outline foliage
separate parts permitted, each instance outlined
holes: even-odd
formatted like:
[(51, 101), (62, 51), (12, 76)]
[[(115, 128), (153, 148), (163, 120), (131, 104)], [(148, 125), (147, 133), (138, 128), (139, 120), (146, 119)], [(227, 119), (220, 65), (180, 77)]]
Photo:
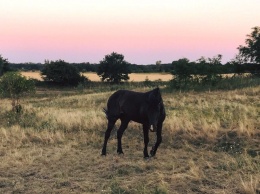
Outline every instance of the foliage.
[(201, 57), (201, 58), (197, 60), (197, 63), (193, 62), (189, 62), (188, 58), (184, 58), (172, 63), (173, 67), (173, 69), (172, 73), (174, 77), (171, 83), (173, 87), (178, 88), (178, 89), (187, 87), (187, 85), (196, 84), (208, 84), (215, 85), (222, 78), (220, 74), (225, 70), (226, 71), (221, 63), (221, 61), (222, 55), (218, 55), (214, 57), (206, 59), (207, 58)]
[(81, 76), (79, 70), (74, 66), (62, 60), (59, 60), (55, 61), (45, 61), (45, 63), (44, 67), (41, 72), (41, 74), (43, 78), (45, 81), (49, 81), (60, 84), (65, 85), (76, 85), (80, 82), (83, 82), (87, 79), (83, 76)]
[(0, 92), (3, 97), (6, 97), (11, 99), (12, 101), (12, 106), (14, 111), (19, 112), (21, 111), (20, 98), (25, 95), (28, 94), (35, 92), (35, 86), (33, 81), (32, 80), (28, 80), (23, 76), (16, 72), (7, 72), (1, 77), (0, 84)]
[(180, 87), (186, 86), (190, 79), (191, 81), (193, 72), (193, 67), (192, 65), (187, 58), (182, 58), (184, 59), (179, 59), (176, 64), (175, 63), (174, 69), (172, 73), (174, 76), (174, 81), (173, 81), (177, 88), (182, 88)]
[(243, 57), (245, 61), (247, 61), (255, 63), (260, 63), (260, 27), (258, 26), (254, 27), (253, 26), (251, 34), (247, 35), (248, 38), (245, 40), (246, 46), (239, 45), (241, 46), (238, 47), (239, 53), (239, 55)]
[(9, 63), (7, 59), (4, 59), (0, 54), (0, 76), (1, 76), (6, 72), (9, 70)]
[(208, 58), (208, 65), (204, 66), (204, 72), (206, 76), (202, 80), (202, 82), (207, 83), (211, 83), (212, 85), (216, 85), (216, 83), (220, 81), (222, 78), (223, 77), (219, 74), (221, 73), (220, 70), (222, 65), (221, 64), (222, 55), (218, 54), (218, 55), (212, 58)]
[[(129, 64), (129, 66), (130, 72), (135, 73), (143, 73), (162, 72), (170, 72), (172, 68), (171, 67), (171, 63), (166, 63), (168, 64), (160, 64), (160, 66), (153, 64), (144, 65), (138, 64)], [(31, 63), (10, 63), (10, 68), (15, 70), (30, 71), (40, 71), (44, 68), (44, 64), (38, 63), (33, 63), (29, 62)], [(95, 63), (92, 64), (88, 62), (85, 62), (81, 63), (69, 63), (72, 65), (76, 67), (81, 72), (97, 72), (97, 71), (99, 64), (95, 64)]]
[(251, 75), (246, 76), (240, 75), (242, 76), (234, 76), (228, 77), (228, 76), (220, 78), (220, 79), (213, 84), (210, 82), (199, 82), (195, 79), (191, 80), (185, 87), (181, 87), (181, 88), (176, 86), (175, 80), (170, 81), (166, 90), (170, 92), (181, 89), (183, 91), (206, 91), (231, 90), (235, 90), (250, 87), (255, 87), (260, 85), (260, 78), (255, 76), (249, 76)]
[(124, 80), (128, 80), (129, 78), (128, 74), (130, 73), (129, 64), (129, 63), (124, 60), (124, 56), (121, 54), (119, 54), (114, 52), (109, 55), (106, 55), (104, 59), (101, 61), (97, 71), (97, 75), (100, 77), (102, 81), (105, 81), (113, 83), (119, 83)]
[[(240, 73), (251, 72), (255, 72), (255, 70), (260, 69), (260, 65), (258, 63), (256, 67), (254, 63), (245, 63), (243, 58), (239, 55), (237, 55), (236, 57), (229, 62), (224, 65), (219, 64), (218, 66), (217, 64), (218, 70), (219, 72), (227, 74), (228, 73), (239, 73), (235, 70), (238, 70), (234, 67), (236, 63), (237, 64), (242, 65), (243, 70), (244, 71)], [(131, 73), (145, 73), (166, 72), (172, 72), (174, 69), (174, 64), (178, 63), (178, 61), (174, 61), (171, 63), (167, 64), (163, 64), (157, 65), (153, 64), (147, 65), (143, 65), (129, 64), (129, 69)], [(40, 71), (44, 68), (44, 64), (36, 63), (38, 64), (32, 63), (19, 63), (15, 64), (11, 63), (8, 65), (11, 69), (15, 70), (28, 71)], [(79, 63), (70, 63), (70, 65), (72, 65), (76, 67), (80, 72), (97, 72), (97, 71), (99, 64)], [(205, 65), (209, 63), (208, 58), (202, 57), (200, 58), (194, 62), (191, 62), (197, 64), (196, 68), (198, 68), (198, 65)]]

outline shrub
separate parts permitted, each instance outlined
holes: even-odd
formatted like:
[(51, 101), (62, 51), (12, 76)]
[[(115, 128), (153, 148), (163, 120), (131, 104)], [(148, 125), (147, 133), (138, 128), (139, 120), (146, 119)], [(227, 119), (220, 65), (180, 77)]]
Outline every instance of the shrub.
[(2, 76), (5, 72), (9, 71), (9, 63), (7, 59), (4, 59), (0, 54), (0, 76)]
[(31, 93), (35, 92), (35, 85), (33, 81), (29, 79), (28, 81), (24, 76), (16, 72), (7, 72), (1, 77), (0, 84), (0, 92), (2, 97), (5, 97), (10, 98), (12, 102), (12, 109), (18, 113), (20, 112), (22, 108), (20, 104), (20, 99), (21, 97)]
[(81, 75), (80, 74), (79, 70), (74, 66), (62, 60), (59, 60), (55, 61), (46, 61), (44, 67), (41, 72), (41, 74), (44, 80), (63, 85), (77, 85), (81, 82), (83, 82), (88, 79)]

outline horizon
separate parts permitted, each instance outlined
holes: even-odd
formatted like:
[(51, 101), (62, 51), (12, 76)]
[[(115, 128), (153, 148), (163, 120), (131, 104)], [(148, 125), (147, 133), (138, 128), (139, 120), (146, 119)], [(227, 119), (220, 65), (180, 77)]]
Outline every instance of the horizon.
[(99, 63), (105, 56), (114, 52), (124, 55), (126, 61), (132, 64), (147, 65), (161, 61), (163, 65), (185, 57), (194, 62), (201, 57), (211, 58), (219, 54), (223, 55), (222, 62), (224, 64), (233, 59), (238, 52), (237, 47), (245, 44), (246, 35), (251, 33), (252, 28), (259, 25), (256, 20), (260, 17), (259, 9), (260, 5), (260, 0), (228, 0), (216, 0), (212, 1), (200, 0), (195, 1), (187, 0), (166, 0), (162, 1), (156, 0), (127, 0), (123, 1), (115, 0), (108, 1), (102, 0), (98, 1), (88, 0), (59, 0), (55, 1), (47, 0), (41, 3), (31, 0), (20, 1), (16, 0), (9, 1), (3, 0), (0, 5), (3, 9), (0, 14), (0, 20), (3, 27), (0, 32), (0, 55), (11, 63), (44, 63), (44, 59), (55, 61), (61, 59), (70, 63)]

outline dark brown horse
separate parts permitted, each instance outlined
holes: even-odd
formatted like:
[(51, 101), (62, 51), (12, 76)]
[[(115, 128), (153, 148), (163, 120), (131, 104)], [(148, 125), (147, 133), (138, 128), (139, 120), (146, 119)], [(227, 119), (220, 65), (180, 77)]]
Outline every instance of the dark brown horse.
[(157, 133), (157, 140), (155, 144), (150, 152), (151, 156), (155, 155), (158, 147), (162, 140), (162, 135), (161, 137), (163, 123), (166, 116), (163, 102), (159, 88), (144, 93), (125, 90), (119, 90), (112, 94), (108, 100), (107, 105), (107, 109), (104, 109), (108, 120), (108, 125), (105, 134), (104, 142), (102, 151), (102, 155), (106, 155), (106, 150), (107, 142), (109, 138), (116, 121), (119, 119), (121, 120), (121, 124), (117, 132), (118, 145), (117, 152), (119, 154), (123, 154), (122, 146), (121, 141), (123, 133), (127, 127), (129, 122), (132, 121), (142, 124), (143, 128), (144, 140), (144, 149), (143, 153), (145, 158), (149, 157), (147, 149), (148, 144), (149, 140), (149, 130)]

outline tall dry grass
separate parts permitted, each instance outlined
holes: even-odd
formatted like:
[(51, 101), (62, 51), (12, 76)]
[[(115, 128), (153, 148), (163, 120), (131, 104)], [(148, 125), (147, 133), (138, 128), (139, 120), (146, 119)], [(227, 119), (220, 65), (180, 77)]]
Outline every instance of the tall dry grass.
[[(163, 129), (163, 142), (158, 150), (157, 156), (148, 160), (142, 159), (143, 142), (142, 127), (138, 124), (131, 122), (123, 137), (123, 147), (125, 155), (119, 157), (116, 153), (116, 130), (113, 130), (108, 145), (108, 154), (105, 158), (100, 156), (106, 125), (106, 118), (102, 111), (106, 104), (107, 99), (114, 91), (106, 92), (92, 93), (93, 90), (76, 91), (68, 93), (61, 91), (54, 96), (51, 91), (46, 90), (45, 94), (27, 98), (22, 101), (23, 111), (20, 115), (12, 113), (10, 102), (4, 98), (0, 100), (0, 193), (10, 193), (14, 192), (27, 193), (180, 193), (259, 193), (260, 169), (260, 158), (259, 154), (260, 132), (259, 101), (260, 87), (252, 87), (238, 90), (227, 91), (170, 93), (162, 92), (167, 114)], [(149, 147), (155, 142), (156, 135), (151, 132)], [(149, 88), (139, 88), (138, 91), (145, 91)], [(115, 128), (119, 128), (119, 121)]]
[[(151, 81), (159, 80), (164, 81), (168, 81), (172, 79), (172, 74), (166, 73), (133, 73), (129, 74), (129, 81), (133, 81), (138, 82), (147, 80), (147, 79)], [(27, 77), (30, 78), (38, 80), (43, 81), (42, 76), (41, 78), (40, 72), (36, 72), (38, 71), (34, 72), (21, 72), (22, 75)], [(96, 73), (92, 72), (87, 72), (82, 74), (90, 80), (93, 81), (100, 81), (100, 78)]]

